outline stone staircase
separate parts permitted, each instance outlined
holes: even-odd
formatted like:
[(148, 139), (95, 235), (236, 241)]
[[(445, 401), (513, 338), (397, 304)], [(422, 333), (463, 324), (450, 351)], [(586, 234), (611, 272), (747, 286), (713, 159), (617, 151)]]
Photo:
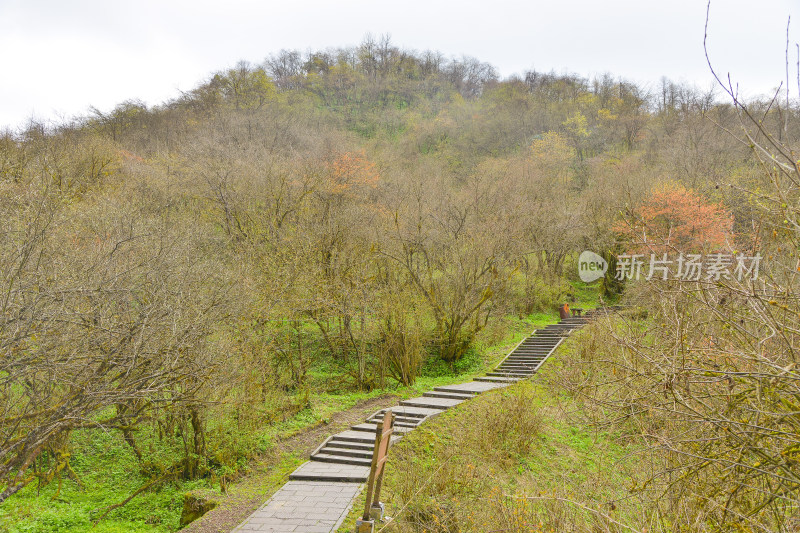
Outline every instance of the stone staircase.
[(590, 310), (586, 315), (564, 319), (558, 323), (549, 325), (542, 329), (534, 331), (532, 335), (521, 342), (510, 352), (494, 371), (487, 373), (486, 377), (475, 378), (479, 381), (491, 381), (500, 382), (504, 380), (514, 382), (532, 376), (571, 332), (583, 326), (593, 318), (598, 311)]
[[(393, 441), (397, 440), (424, 422), (446, 410), (487, 391), (506, 386), (532, 376), (559, 346), (567, 336), (590, 321), (599, 311), (592, 310), (582, 317), (572, 317), (538, 330), (518, 344), (503, 360), (495, 370), (468, 383), (436, 387), (422, 396), (401, 401), (399, 405), (391, 408), (396, 417)], [(311, 454), (310, 461), (302, 465), (290, 475), (290, 480), (341, 482), (366, 481), (369, 474), (376, 432), (386, 410), (374, 412), (365, 422), (353, 426), (348, 430), (331, 436)]]

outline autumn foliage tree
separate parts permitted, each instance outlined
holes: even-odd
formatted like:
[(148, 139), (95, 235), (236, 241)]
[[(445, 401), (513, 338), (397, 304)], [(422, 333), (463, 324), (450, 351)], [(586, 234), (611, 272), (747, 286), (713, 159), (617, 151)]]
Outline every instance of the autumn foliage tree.
[(669, 251), (694, 252), (709, 250), (717, 250), (732, 242), (733, 217), (721, 204), (708, 201), (695, 191), (676, 183), (669, 183), (654, 189), (648, 198), (637, 208), (631, 211), (625, 221), (617, 226), (618, 231), (634, 244), (635, 248), (642, 251), (663, 252)]
[(345, 193), (351, 189), (370, 188), (375, 188), (379, 180), (379, 174), (375, 166), (366, 156), (363, 152), (347, 152), (336, 157), (330, 164), (330, 174), (328, 184), (329, 191), (332, 193)]

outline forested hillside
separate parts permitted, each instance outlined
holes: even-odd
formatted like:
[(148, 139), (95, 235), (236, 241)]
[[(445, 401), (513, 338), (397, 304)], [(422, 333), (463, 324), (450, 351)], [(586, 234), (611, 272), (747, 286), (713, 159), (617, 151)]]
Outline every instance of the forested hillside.
[[(479, 348), (501, 344), (517, 323), (553, 313), (559, 303), (597, 298), (577, 278), (576, 257), (584, 248), (602, 254), (613, 264), (605, 279), (592, 286), (605, 302), (623, 293), (638, 314), (584, 353), (614, 350), (620, 360), (563, 380), (570, 388), (586, 390), (609, 411), (586, 407), (587, 418), (648, 416), (650, 427), (637, 429), (643, 442), (670, 450), (662, 468), (708, 484), (726, 479), (710, 497), (707, 524), (727, 524), (731, 514), (750, 517), (741, 531), (765, 530), (798, 508), (798, 394), (795, 358), (798, 312), (796, 296), (798, 158), (790, 151), (798, 126), (794, 101), (744, 102), (665, 80), (645, 88), (618, 78), (534, 72), (504, 80), (480, 60), (401, 50), (384, 37), (353, 48), (271, 54), (261, 65), (238, 64), (172, 101), (151, 108), (132, 100), (65, 125), (32, 124), (0, 135), (0, 528), (12, 531), (95, 530), (175, 530), (184, 488), (222, 487), (244, 473), (250, 459), (268, 450), (278, 428), (315, 423), (314, 398), (396, 390), (420, 379), (466, 372), (480, 364)], [(716, 284), (686, 289), (614, 280), (614, 256), (630, 250), (689, 251), (695, 246), (763, 254), (771, 280), (765, 286)], [(47, 516), (46, 508), (102, 489), (102, 499), (89, 497)], [(127, 477), (127, 484), (99, 488), (101, 478)], [(130, 472), (116, 472), (113, 464), (123, 455)], [(686, 529), (692, 510), (677, 511)], [(711, 423), (725, 410), (724, 430)], [(678, 411), (682, 426), (667, 423)], [(146, 497), (150, 511), (134, 507)], [(723, 442), (706, 438), (726, 431)]]

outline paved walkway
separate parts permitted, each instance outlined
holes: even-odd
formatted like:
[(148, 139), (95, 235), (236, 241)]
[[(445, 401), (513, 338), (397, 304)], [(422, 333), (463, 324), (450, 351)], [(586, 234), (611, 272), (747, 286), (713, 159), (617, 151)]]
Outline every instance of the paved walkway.
[(360, 482), (340, 482), (298, 481), (292, 480), (285, 485), (263, 506), (252, 514), (246, 521), (233, 531), (238, 532), (263, 531), (278, 532), (327, 533), (336, 530), (347, 515), (354, 500), (364, 485)]
[[(301, 533), (327, 533), (336, 531), (347, 515), (369, 474), (376, 431), (386, 409), (373, 413), (365, 422), (328, 438), (311, 455), (311, 460), (298, 467), (290, 476), (290, 480), (268, 501), (233, 531), (235, 532), (265, 531)], [(391, 408), (396, 417), (394, 442), (419, 425), (442, 412), (487, 391), (503, 387), (532, 376), (571, 331), (582, 326), (587, 321), (587, 317), (566, 320), (539, 330), (516, 346), (494, 371), (467, 383), (438, 387), (420, 397), (401, 401), (399, 406)]]

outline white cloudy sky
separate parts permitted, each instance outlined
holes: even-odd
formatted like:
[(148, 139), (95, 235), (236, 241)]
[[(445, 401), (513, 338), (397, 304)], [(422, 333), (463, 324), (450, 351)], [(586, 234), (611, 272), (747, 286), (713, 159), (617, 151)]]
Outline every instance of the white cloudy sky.
[[(503, 77), (533, 68), (544, 71), (571, 72), (586, 76), (605, 72), (655, 86), (661, 76), (710, 88), (711, 80), (702, 49), (706, 0), (565, 0), (561, 2), (533, 0), (465, 0), (457, 1), (301, 0), (276, 2), (249, 0), (0, 0), (0, 127), (19, 127), (27, 118), (54, 119), (84, 114), (90, 105), (107, 111), (123, 100), (137, 98), (154, 105), (190, 89), (214, 71), (228, 67), (243, 59), (256, 64), (280, 48), (307, 50), (358, 44), (366, 34), (390, 34), (395, 45), (411, 50), (436, 49), (448, 56), (471, 55), (495, 65)], [(718, 71), (731, 74), (748, 96), (766, 93), (785, 78), (786, 25), (790, 15), (796, 17), (790, 32), (792, 62), (796, 63), (796, 43), (800, 41), (800, 4), (795, 0), (712, 0), (708, 50)]]

